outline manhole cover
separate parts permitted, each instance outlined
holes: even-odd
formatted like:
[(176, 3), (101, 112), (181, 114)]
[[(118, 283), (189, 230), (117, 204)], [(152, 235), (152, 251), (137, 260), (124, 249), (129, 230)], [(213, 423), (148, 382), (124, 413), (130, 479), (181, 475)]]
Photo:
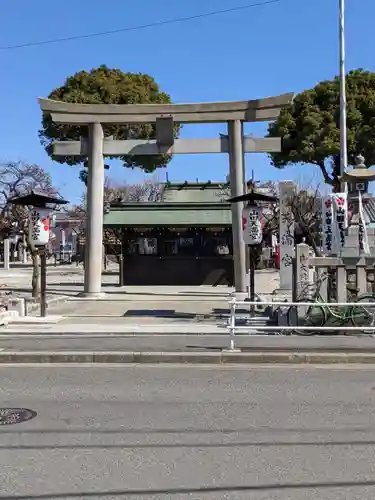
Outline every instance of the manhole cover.
[(35, 417), (36, 417), (37, 413), (32, 410), (21, 408), (0, 408), (0, 425), (10, 425), (24, 422), (30, 420)]

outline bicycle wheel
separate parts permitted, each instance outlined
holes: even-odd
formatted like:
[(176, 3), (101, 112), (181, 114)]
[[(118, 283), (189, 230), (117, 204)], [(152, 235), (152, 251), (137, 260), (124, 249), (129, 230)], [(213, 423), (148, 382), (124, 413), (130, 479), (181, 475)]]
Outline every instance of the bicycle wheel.
[[(327, 320), (327, 316), (326, 311), (323, 306), (317, 303), (312, 300), (304, 300), (300, 302), (311, 302), (311, 306), (307, 306), (305, 311), (303, 315), (298, 315), (297, 312), (299, 308), (298, 306), (292, 306), (288, 309), (287, 318), (288, 324), (291, 328), (292, 333), (302, 336), (310, 336), (320, 332), (310, 328), (313, 327), (323, 327)], [(308, 330), (300, 329), (294, 329), (295, 326), (301, 327), (305, 326), (310, 327)]]
[[(375, 296), (372, 294), (363, 294), (358, 297), (355, 301), (356, 304), (365, 303), (374, 303), (374, 306), (370, 305), (366, 306), (356, 305), (352, 307), (351, 314), (351, 321), (354, 327), (359, 327), (363, 326), (366, 327), (370, 327), (375, 325)], [(374, 330), (365, 330), (366, 333), (375, 333), (375, 327)]]

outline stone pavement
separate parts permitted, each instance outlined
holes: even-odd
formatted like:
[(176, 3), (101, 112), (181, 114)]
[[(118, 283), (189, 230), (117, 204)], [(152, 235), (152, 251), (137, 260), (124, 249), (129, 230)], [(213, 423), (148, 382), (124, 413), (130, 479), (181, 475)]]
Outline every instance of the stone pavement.
[[(212, 295), (228, 293), (234, 289), (229, 287), (212, 287), (208, 286), (196, 287), (167, 287), (163, 286), (151, 287), (124, 287), (120, 289), (118, 286), (118, 267), (112, 264), (107, 271), (103, 273), (102, 281), (103, 291), (108, 294), (124, 293), (128, 295), (172, 296), (180, 292), (190, 292), (192, 296), (196, 290), (203, 291), (205, 295)], [(74, 264), (70, 265), (55, 266), (50, 264), (47, 270), (47, 279), (48, 293), (54, 295), (60, 295), (70, 297), (74, 296), (83, 291), (83, 268)], [(8, 271), (0, 268), (0, 289), (23, 293), (26, 297), (30, 291), (32, 271), (32, 266), (30, 264), (13, 267)], [(279, 280), (278, 271), (272, 270), (263, 270), (256, 273), (256, 289), (257, 293), (267, 295), (272, 293), (279, 285)]]
[[(129, 286), (119, 288), (117, 271), (113, 266), (103, 274), (102, 288), (104, 293), (102, 298), (94, 300), (77, 297), (83, 289), (83, 269), (75, 265), (53, 266), (48, 266), (47, 277), (48, 299), (48, 312), (49, 320), (38, 323), (39, 332), (63, 332), (65, 327), (67, 332), (95, 331), (98, 327), (103, 332), (108, 326), (115, 331), (124, 331), (134, 328), (148, 329), (165, 327), (166, 331), (174, 333), (178, 331), (189, 333), (201, 333), (203, 326), (206, 333), (217, 333), (216, 328), (225, 326), (229, 314), (228, 299), (234, 288), (222, 286), (214, 287), (209, 286), (187, 287), (157, 286), (151, 287)], [(12, 293), (30, 300), (31, 296), (30, 288), (32, 268), (31, 266), (4, 271), (0, 270), (0, 286), (2, 290), (10, 290)], [(256, 289), (259, 294), (269, 296), (278, 285), (278, 272), (273, 270), (256, 272)], [(9, 333), (26, 331), (33, 332), (34, 326), (26, 324), (39, 316), (38, 303), (25, 320), (13, 322), (7, 329)], [(244, 305), (243, 314), (248, 314), (248, 307)]]
[[(74, 296), (77, 292), (74, 283), (83, 281), (83, 271), (82, 266), (78, 267), (71, 265), (54, 266), (53, 264), (48, 264), (47, 271), (47, 298), (48, 302), (58, 301), (63, 300), (69, 296)], [(15, 297), (25, 298), (29, 305), (36, 301), (32, 297), (31, 283), (32, 275), (32, 264), (17, 264), (9, 270), (0, 269), (0, 295)], [(72, 284), (72, 290), (68, 287), (61, 287), (61, 283)]]
[[(214, 287), (209, 286), (189, 287), (157, 286), (151, 287), (129, 286), (120, 288), (113, 285), (113, 280), (118, 278), (111, 274), (103, 276), (103, 290), (105, 294), (102, 300), (91, 301), (73, 298), (71, 292), (73, 287), (82, 290), (82, 283), (76, 281), (72, 284), (54, 284), (53, 289), (57, 292), (64, 288), (63, 293), (71, 294), (66, 302), (53, 305), (49, 308), (49, 314), (64, 315), (66, 325), (74, 319), (74, 323), (94, 324), (99, 321), (112, 322), (117, 322), (117, 318), (121, 318), (121, 322), (143, 323), (147, 324), (151, 322), (189, 321), (222, 320), (228, 316), (228, 297), (234, 288), (224, 286)], [(270, 295), (278, 285), (278, 272), (259, 272), (256, 277), (256, 288), (261, 294)]]

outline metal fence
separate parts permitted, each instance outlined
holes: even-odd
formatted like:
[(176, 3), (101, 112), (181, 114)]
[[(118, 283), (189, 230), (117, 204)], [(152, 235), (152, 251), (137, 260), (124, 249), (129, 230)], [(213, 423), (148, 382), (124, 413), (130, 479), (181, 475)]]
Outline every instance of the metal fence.
[[(261, 335), (267, 332), (274, 332), (281, 334), (284, 332), (299, 331), (313, 331), (320, 332), (324, 331), (331, 332), (354, 332), (375, 333), (375, 327), (373, 324), (370, 326), (331, 326), (327, 325), (319, 326), (300, 326), (280, 325), (260, 326), (255, 324), (242, 326), (236, 324), (236, 311), (238, 306), (244, 306), (249, 307), (249, 318), (251, 306), (259, 306), (259, 302), (241, 301), (232, 296), (228, 302), (230, 311), (227, 328), (229, 333), (229, 350), (234, 350), (235, 346), (236, 332), (241, 331), (247, 331), (250, 335)], [(310, 302), (263, 301), (263, 305), (283, 308), (300, 307), (325, 307), (329, 308), (344, 307), (373, 307), (375, 316), (375, 302)], [(262, 330), (262, 334), (259, 334), (258, 330)]]

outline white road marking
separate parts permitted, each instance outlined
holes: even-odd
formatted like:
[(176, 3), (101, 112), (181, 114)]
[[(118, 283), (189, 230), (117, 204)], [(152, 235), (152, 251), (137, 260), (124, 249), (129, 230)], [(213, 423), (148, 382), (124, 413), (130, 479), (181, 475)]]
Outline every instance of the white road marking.
[(335, 364), (330, 365), (326, 364), (319, 365), (307, 364), (294, 365), (282, 364), (260, 364), (254, 365), (248, 364), (234, 365), (176, 364), (158, 364), (114, 363), (44, 363), (40, 364), (36, 363), (0, 363), (0, 370), (9, 367), (27, 367), (41, 369), (50, 369), (54, 367), (63, 368), (77, 367), (90, 369), (94, 368), (133, 369), (147, 369), (152, 368), (161, 370), (174, 369), (200, 370), (245, 371), (255, 372), (254, 371), (286, 370), (296, 372), (310, 370), (320, 370), (343, 371), (360, 370), (375, 371), (375, 365), (361, 364), (341, 364), (343, 365)]

